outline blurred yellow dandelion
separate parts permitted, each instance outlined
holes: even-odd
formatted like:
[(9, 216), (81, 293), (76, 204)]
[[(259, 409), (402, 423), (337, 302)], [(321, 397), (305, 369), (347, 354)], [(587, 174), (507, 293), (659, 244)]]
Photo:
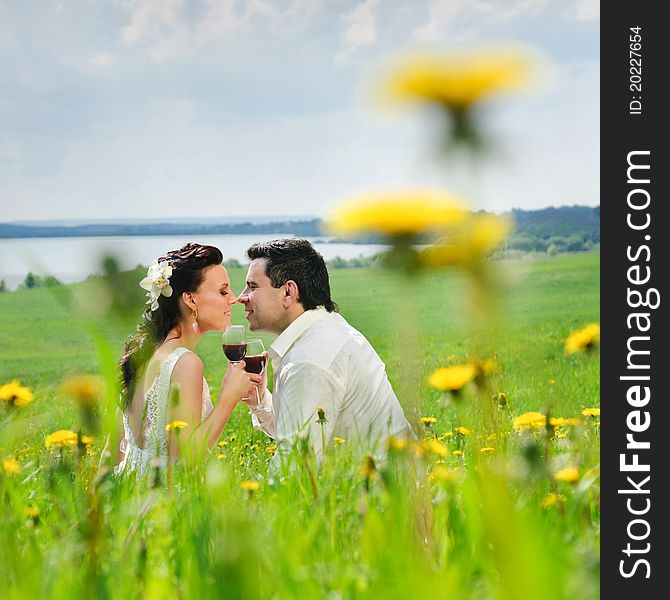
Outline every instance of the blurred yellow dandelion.
[[(512, 228), (511, 222), (507, 218), (488, 214), (469, 214), (468, 218), (463, 220), (459, 225), (451, 229), (446, 236), (434, 245), (427, 248), (421, 253), (421, 262), (426, 265), (435, 267), (444, 266), (458, 266), (471, 265), (480, 261), (489, 255), (501, 246), (510, 233)], [(487, 365), (495, 367), (495, 361), (478, 361)]]
[(402, 451), (408, 447), (408, 440), (405, 438), (399, 438), (391, 436), (387, 440), (387, 445), (390, 450), (398, 451)]
[(321, 424), (323, 424), (327, 423), (326, 414), (325, 415), (325, 410), (323, 407), (319, 407), (316, 409), (317, 417), (317, 422)]
[(47, 450), (51, 450), (71, 446), (76, 446), (78, 443), (78, 434), (70, 430), (59, 430), (45, 437), (45, 446)]
[(378, 473), (374, 459), (371, 455), (367, 455), (365, 458), (364, 464), (360, 467), (359, 471), (361, 475), (367, 482), (371, 479), (377, 477)]
[(537, 412), (528, 412), (513, 418), (513, 429), (518, 432), (524, 430), (541, 429), (546, 427), (546, 417), (544, 414)]
[(495, 451), (495, 448), (493, 447), (484, 447), (480, 449), (480, 452), (483, 454), (487, 454), (491, 453)]
[(464, 203), (454, 196), (440, 191), (420, 190), (411, 190), (403, 192), (372, 194), (355, 198), (339, 205), (331, 215), (330, 228), (336, 233), (347, 235), (368, 232), (372, 232), (390, 236), (417, 234), (442, 228), (464, 220), (467, 216)]
[(460, 450), (454, 450), (452, 453), (452, 455), (461, 457), (464, 456), (464, 452)]
[(165, 426), (165, 430), (168, 431), (173, 431), (178, 432), (180, 429), (188, 427), (188, 423), (184, 421), (179, 420), (175, 420)]
[(462, 426), (454, 427), (454, 431), (460, 435), (464, 437), (470, 434), (472, 432), (467, 428)]
[(15, 407), (20, 408), (29, 405), (32, 401), (34, 396), (30, 389), (20, 384), (19, 380), (14, 380), (1, 386), (0, 387), (0, 401), (10, 407)]
[(600, 408), (595, 407), (593, 408), (586, 408), (581, 411), (581, 414), (584, 416), (591, 417), (600, 416)]
[(225, 447), (229, 442), (226, 440), (220, 440), (217, 445), (220, 447)]
[(550, 493), (542, 500), (541, 505), (542, 508), (547, 509), (563, 503), (564, 503), (566, 499), (563, 495), (555, 493)]
[(261, 484), (257, 481), (251, 480), (245, 480), (240, 483), (240, 488), (248, 492), (253, 492), (259, 489)]
[(443, 53), (415, 53), (404, 56), (392, 66), (382, 87), (382, 98), (390, 102), (419, 101), (441, 104), (452, 110), (462, 110), (480, 101), (497, 93), (521, 89), (527, 86), (530, 80), (531, 58), (528, 53), (523, 53), (519, 50), (500, 48), (494, 50), (477, 50)]
[(497, 440), (497, 434), (493, 433), (488, 436), (487, 435), (486, 442), (492, 442)]
[(565, 342), (565, 354), (567, 355), (575, 353), (581, 350), (590, 351), (596, 347), (600, 339), (600, 327), (599, 323), (591, 323), (580, 329), (570, 334), (570, 335)]
[(7, 476), (12, 477), (20, 472), (22, 468), (20, 464), (14, 457), (9, 457), (2, 460), (1, 463), (2, 469)]
[(566, 467), (561, 469), (554, 474), (554, 479), (565, 482), (573, 483), (579, 480), (579, 471), (577, 467), (571, 467)]
[(421, 417), (420, 422), (428, 428), (430, 428), (433, 424), (437, 422), (437, 419), (433, 417)]
[(438, 369), (431, 374), (428, 379), (429, 386), (442, 391), (448, 391), (455, 392), (461, 389), (475, 378), (477, 372), (474, 364), (467, 364), (463, 365), (456, 365)]
[(460, 480), (463, 476), (462, 470), (453, 469), (449, 469), (441, 466), (437, 466), (430, 474), (429, 479), (432, 482), (456, 482)]
[(448, 438), (453, 437), (453, 432), (449, 431), (450, 432), (446, 432), (437, 438), (439, 441), (443, 441)]
[(580, 420), (575, 418), (551, 417), (550, 420), (550, 425), (554, 427), (575, 426), (580, 425)]
[(27, 505), (24, 509), (24, 516), (29, 519), (33, 521), (37, 520), (40, 514), (39, 507), (38, 509), (37, 505), (31, 503)]
[(434, 438), (430, 438), (423, 441), (424, 448), (428, 451), (438, 456), (444, 457), (448, 456), (449, 452), (448, 448), (443, 444)]
[(265, 448), (265, 452), (266, 452), (269, 454), (274, 455), (277, 449), (277, 446), (275, 445), (270, 445)]
[(71, 376), (64, 380), (61, 386), (61, 391), (70, 396), (77, 402), (84, 406), (95, 406), (102, 395), (104, 391), (104, 387), (103, 380), (99, 377), (90, 375)]
[(337, 445), (341, 445), (345, 443), (345, 439), (340, 437), (335, 436), (334, 438), (333, 436), (333, 442)]

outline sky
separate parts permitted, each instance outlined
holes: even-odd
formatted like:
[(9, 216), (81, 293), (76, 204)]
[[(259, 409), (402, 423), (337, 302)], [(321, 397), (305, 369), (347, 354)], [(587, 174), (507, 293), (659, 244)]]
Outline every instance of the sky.
[[(470, 195), (472, 207), (501, 212), (516, 208), (599, 204), (599, 1), (590, 0), (131, 0), (0, 0), (0, 221), (36, 219), (83, 219), (184, 218), (247, 215), (324, 215), (341, 200), (370, 191), (431, 187)], [(474, 173), (456, 161), (438, 160), (432, 151), (433, 124), (422, 111), (392, 112), (376, 105), (370, 92), (388, 61), (414, 48), (492, 47), (511, 42), (530, 45), (540, 52), (547, 67), (542, 85), (527, 94), (505, 97), (489, 107), (486, 122), (499, 150)]]

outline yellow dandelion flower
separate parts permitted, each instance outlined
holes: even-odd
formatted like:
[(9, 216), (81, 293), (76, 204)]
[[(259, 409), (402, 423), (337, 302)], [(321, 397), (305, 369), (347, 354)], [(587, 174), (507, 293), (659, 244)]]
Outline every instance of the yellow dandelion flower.
[(24, 509), (24, 516), (29, 519), (34, 521), (37, 520), (40, 514), (39, 508), (33, 503), (27, 505)]
[[(474, 214), (470, 213), (467, 219), (463, 220), (461, 224), (451, 229), (445, 238), (422, 251), (420, 255), (422, 264), (433, 267), (446, 266), (467, 266), (478, 262), (492, 253), (501, 246), (512, 230), (511, 222), (505, 217), (487, 214)], [(495, 368), (495, 361), (489, 360), (487, 361), (478, 361), (486, 368)]]
[(596, 408), (586, 408), (581, 411), (581, 414), (584, 416), (591, 417), (600, 416), (600, 408), (594, 407)]
[(340, 437), (333, 437), (333, 442), (337, 445), (341, 445), (345, 443), (345, 439)]
[(316, 409), (317, 417), (317, 422), (321, 424), (327, 423), (326, 415), (325, 410), (323, 407), (319, 407)]
[(464, 437), (470, 434), (471, 432), (468, 428), (461, 426), (453, 428), (455, 429), (453, 430), (460, 435)]
[(461, 470), (453, 469), (448, 469), (442, 466), (438, 466), (430, 473), (429, 480), (432, 482), (456, 482), (463, 478), (463, 474)]
[(419, 458), (423, 456), (425, 454), (425, 450), (422, 444), (412, 441), (409, 442), (409, 447), (411, 451), (415, 456)]
[(91, 375), (70, 376), (61, 383), (61, 391), (70, 396), (78, 403), (84, 406), (95, 406), (104, 392), (104, 385), (103, 380), (99, 377)]
[(552, 379), (548, 380), (548, 382), (550, 385), (554, 385), (556, 384), (556, 380)]
[(421, 190), (412, 190), (403, 192), (372, 194), (352, 199), (338, 206), (332, 214), (329, 227), (336, 233), (345, 235), (369, 232), (390, 236), (417, 234), (438, 229), (462, 221), (467, 215), (463, 202), (455, 197), (444, 192)]
[(426, 450), (438, 456), (444, 457), (448, 456), (449, 452), (448, 448), (443, 444), (434, 438), (430, 438), (423, 441), (423, 445)]
[(220, 440), (217, 445), (220, 447), (225, 447), (229, 442), (226, 440)]
[(47, 450), (52, 450), (65, 447), (77, 446), (78, 442), (78, 434), (70, 430), (59, 430), (45, 437), (45, 446)]
[(464, 456), (464, 452), (460, 450), (454, 450), (452, 453), (452, 455), (461, 457)]
[(7, 476), (12, 477), (20, 472), (22, 468), (20, 464), (14, 457), (9, 457), (2, 460), (1, 463), (2, 469)]
[(366, 485), (369, 480), (378, 476), (378, 474), (374, 458), (372, 455), (366, 455), (364, 463), (359, 469), (361, 475), (366, 481)]
[(443, 391), (448, 391), (455, 392), (461, 389), (475, 378), (477, 372), (475, 366), (470, 363), (465, 365), (456, 365), (444, 368), (440, 368), (435, 371), (429, 376), (428, 381), (429, 385), (434, 388)]
[(387, 440), (387, 445), (390, 450), (398, 451), (402, 451), (408, 447), (408, 440), (405, 438), (399, 438), (391, 436)]
[(492, 442), (497, 440), (497, 434), (493, 433), (488, 436), (487, 435), (486, 442)]
[(494, 452), (496, 448), (492, 447), (484, 447), (480, 449), (480, 453), (484, 454), (488, 454)]
[(554, 474), (554, 479), (570, 483), (573, 483), (579, 480), (579, 471), (577, 467), (566, 467), (561, 469)]
[(0, 387), (0, 401), (10, 407), (15, 407), (20, 408), (29, 405), (32, 401), (34, 396), (30, 389), (20, 384), (19, 380), (14, 380), (1, 386)]
[(437, 438), (439, 441), (443, 441), (448, 438), (453, 437), (453, 433), (450, 431), (448, 432), (446, 432)]
[(498, 93), (522, 89), (529, 83), (532, 60), (528, 53), (513, 49), (499, 48), (495, 50), (478, 50), (444, 53), (415, 53), (404, 56), (391, 67), (381, 90), (382, 98), (392, 103), (416, 101), (440, 104), (454, 111), (461, 111), (478, 102)]
[[(265, 448), (265, 452), (266, 452), (269, 454), (274, 455), (277, 449), (277, 446), (275, 445), (270, 445)], [(340, 438), (335, 438), (338, 439)]]
[(188, 423), (184, 421), (179, 420), (175, 420), (165, 426), (165, 430), (168, 431), (174, 431), (176, 432), (181, 429), (184, 428), (188, 427)]
[(245, 480), (240, 483), (240, 488), (248, 492), (253, 492), (259, 489), (261, 484), (257, 481), (251, 480)]
[(546, 415), (538, 412), (528, 412), (513, 418), (513, 429), (518, 432), (524, 430), (541, 429), (546, 427)]
[(579, 419), (574, 418), (552, 417), (550, 419), (550, 425), (554, 427), (575, 426), (579, 425), (580, 422)]
[(217, 460), (224, 460), (226, 456), (225, 453), (220, 453), (216, 455)]
[(421, 417), (420, 422), (428, 428), (430, 428), (433, 424), (437, 422), (437, 419), (433, 417)]
[(568, 355), (575, 353), (581, 350), (590, 351), (596, 347), (600, 339), (600, 327), (599, 323), (591, 323), (580, 329), (570, 334), (570, 335), (565, 342), (565, 354)]
[(566, 500), (565, 496), (555, 493), (549, 493), (543, 500), (541, 504), (541, 508), (547, 509), (557, 505), (565, 502)]

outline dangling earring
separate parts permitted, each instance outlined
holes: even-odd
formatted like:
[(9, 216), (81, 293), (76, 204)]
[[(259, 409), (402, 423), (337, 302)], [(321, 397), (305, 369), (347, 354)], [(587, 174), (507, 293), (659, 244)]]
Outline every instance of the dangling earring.
[(198, 330), (197, 313), (197, 309), (194, 309), (193, 313), (194, 312), (193, 316), (194, 320), (192, 326), (193, 331), (195, 334)]

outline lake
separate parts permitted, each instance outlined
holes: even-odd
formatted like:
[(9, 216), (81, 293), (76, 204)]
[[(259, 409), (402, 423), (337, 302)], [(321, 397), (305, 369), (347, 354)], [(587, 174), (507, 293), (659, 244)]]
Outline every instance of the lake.
[[(194, 236), (150, 236), (35, 238), (0, 239), (0, 280), (4, 279), (9, 289), (14, 289), (22, 282), (29, 271), (41, 275), (51, 274), (64, 283), (69, 283), (85, 279), (88, 275), (98, 272), (101, 258), (108, 254), (117, 258), (122, 269), (131, 269), (139, 264), (146, 265), (167, 251), (177, 248), (190, 241), (213, 245), (221, 249), (226, 260), (234, 258), (246, 263), (245, 251), (254, 242), (272, 240), (280, 235), (265, 235), (230, 235)], [(347, 259), (363, 256), (370, 256), (385, 249), (383, 245), (337, 243), (330, 243), (328, 237), (309, 238), (327, 261), (338, 256)]]

